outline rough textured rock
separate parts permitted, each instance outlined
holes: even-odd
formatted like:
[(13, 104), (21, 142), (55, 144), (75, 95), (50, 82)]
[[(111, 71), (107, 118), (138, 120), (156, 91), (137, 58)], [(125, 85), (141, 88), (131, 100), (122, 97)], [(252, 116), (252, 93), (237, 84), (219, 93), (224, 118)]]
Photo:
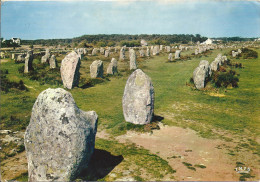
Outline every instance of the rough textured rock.
[(145, 57), (145, 53), (143, 49), (142, 49), (138, 51), (140, 52), (139, 53), (140, 57)]
[(102, 56), (103, 55), (105, 54), (105, 49), (104, 48), (100, 48), (100, 52)]
[(171, 51), (171, 47), (170, 46), (166, 46), (165, 48), (167, 53), (170, 53)]
[(155, 45), (157, 46), (153, 47), (153, 53), (154, 57), (155, 55), (159, 55), (160, 49), (159, 50), (159, 45)]
[(149, 47), (147, 47), (146, 54), (147, 57), (150, 57), (150, 51)]
[(197, 68), (194, 70), (193, 74), (193, 78), (195, 86), (197, 89), (201, 89), (205, 87), (205, 83), (206, 79), (209, 75), (209, 65), (208, 61), (204, 60), (202, 60)]
[(21, 54), (17, 56), (16, 62), (22, 63), (26, 61), (25, 60), (26, 55), (25, 54)]
[(55, 55), (52, 55), (50, 59), (50, 68), (52, 69), (57, 67), (57, 61)]
[(120, 55), (119, 60), (125, 60), (126, 59), (125, 52), (125, 47), (122, 47), (120, 50)]
[(96, 49), (95, 47), (92, 51), (92, 56), (96, 56), (98, 51), (97, 47)]
[(195, 49), (195, 55), (196, 55), (200, 54), (198, 53), (198, 49)]
[(109, 49), (108, 51), (107, 49), (105, 52), (105, 57), (109, 57), (110, 53)]
[(168, 60), (171, 61), (173, 61), (173, 56), (171, 52), (168, 56)]
[(132, 70), (137, 69), (136, 60), (136, 54), (134, 50), (132, 49), (129, 50), (130, 64), (130, 70)]
[(73, 87), (78, 85), (80, 76), (79, 72), (81, 61), (80, 63), (80, 59), (78, 55), (75, 51), (73, 51), (69, 54), (62, 60), (61, 65), (60, 71), (61, 73), (61, 77), (63, 82), (64, 88), (72, 89)]
[(102, 78), (103, 76), (103, 62), (100, 60), (95, 60), (90, 66), (90, 74), (91, 78), (95, 78), (99, 77)]
[(32, 111), (31, 118), (24, 137), (24, 141), (27, 155), (28, 165), (28, 175), (29, 181), (73, 181), (81, 171), (87, 167), (91, 156), (93, 154), (95, 143), (95, 137), (97, 130), (97, 122), (98, 118), (97, 114), (93, 111), (86, 112), (79, 109), (76, 104), (71, 94), (63, 89), (60, 88), (54, 89), (49, 88), (41, 93), (34, 104)]
[(33, 69), (32, 62), (33, 64), (33, 51), (29, 51), (26, 56), (25, 59), (24, 73), (27, 73)]
[(175, 53), (175, 59), (180, 59), (181, 51), (182, 50), (176, 50)]
[(114, 58), (112, 58), (111, 62), (108, 66), (107, 70), (107, 74), (112, 74), (113, 75), (118, 72), (117, 67), (117, 60)]
[(45, 54), (41, 59), (41, 63), (49, 63), (51, 56), (49, 49), (46, 49)]
[(151, 80), (142, 70), (138, 69), (137, 69), (130, 75), (127, 81), (124, 92), (122, 104), (123, 106), (123, 111), (125, 120), (128, 122), (136, 124), (146, 124), (152, 121), (154, 109), (154, 88), (152, 84)]
[(159, 48), (161, 52), (163, 49), (163, 45), (159, 45), (161, 46)]

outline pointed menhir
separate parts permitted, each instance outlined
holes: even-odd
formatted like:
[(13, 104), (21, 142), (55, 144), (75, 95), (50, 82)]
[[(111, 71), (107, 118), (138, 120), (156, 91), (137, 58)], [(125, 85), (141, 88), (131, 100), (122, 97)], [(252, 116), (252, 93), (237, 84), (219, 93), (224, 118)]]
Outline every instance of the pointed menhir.
[(62, 60), (61, 65), (60, 71), (61, 73), (61, 77), (63, 82), (64, 88), (72, 89), (74, 87), (78, 85), (80, 76), (79, 72), (81, 61), (80, 63), (80, 58), (76, 52), (74, 51), (73, 51), (69, 54)]
[(24, 141), (28, 163), (28, 180), (32, 182), (35, 181), (72, 181), (76, 179), (79, 173), (87, 167), (94, 150), (97, 127), (98, 116), (95, 111), (90, 111), (86, 112), (79, 109), (70, 93), (61, 88), (53, 89), (50, 88), (40, 93), (33, 107), (30, 122), (25, 132)]
[(123, 108), (124, 117), (126, 121), (131, 123), (143, 125), (151, 122), (153, 117), (154, 111), (154, 88), (151, 81), (150, 77), (147, 76), (141, 69), (137, 69), (130, 75), (127, 81), (125, 88), (122, 102)]

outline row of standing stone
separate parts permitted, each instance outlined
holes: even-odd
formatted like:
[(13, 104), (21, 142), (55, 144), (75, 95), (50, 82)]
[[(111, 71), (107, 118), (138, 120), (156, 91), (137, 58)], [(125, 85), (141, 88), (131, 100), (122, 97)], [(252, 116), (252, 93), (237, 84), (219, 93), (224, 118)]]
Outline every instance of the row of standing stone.
[(194, 70), (193, 75), (193, 79), (195, 86), (197, 89), (201, 89), (205, 88), (206, 84), (206, 79), (211, 76), (212, 76), (213, 71), (217, 71), (221, 65), (228, 60), (226, 56), (222, 56), (222, 54), (218, 54), (214, 61), (210, 64), (209, 63), (207, 60), (201, 60), (198, 67)]
[[(61, 88), (53, 89), (50, 88), (40, 93), (33, 106), (30, 122), (25, 133), (25, 146), (28, 163), (28, 175), (29, 181), (71, 181), (76, 179), (78, 174), (83, 170), (87, 168), (95, 147), (95, 138), (97, 130), (98, 114), (94, 111), (90, 111), (86, 112), (79, 109), (70, 93)], [(136, 124), (146, 124), (152, 121), (154, 114), (154, 88), (150, 78), (141, 70), (137, 68), (129, 77), (126, 84), (122, 101), (123, 111), (124, 117), (126, 121)]]

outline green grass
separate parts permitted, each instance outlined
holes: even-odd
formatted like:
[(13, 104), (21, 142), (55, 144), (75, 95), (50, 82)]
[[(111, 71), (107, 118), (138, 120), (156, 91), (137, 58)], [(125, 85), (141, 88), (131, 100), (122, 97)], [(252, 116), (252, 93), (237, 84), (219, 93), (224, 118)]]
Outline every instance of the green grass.
[[(212, 130), (219, 129), (234, 134), (250, 138), (246, 144), (241, 144), (241, 147), (250, 149), (254, 151), (259, 149), (259, 144), (256, 143), (254, 137), (259, 136), (260, 82), (260, 59), (251, 59), (243, 60), (242, 58), (233, 60), (243, 64), (244, 69), (232, 68), (240, 74), (239, 79), (238, 88), (233, 88), (198, 91), (186, 85), (189, 81), (195, 68), (196, 68), (201, 60), (207, 60), (211, 63), (219, 52), (228, 53), (229, 49), (225, 50), (215, 50), (208, 53), (204, 56), (191, 56), (191, 60), (171, 62), (173, 63), (167, 63), (168, 54), (164, 53), (158, 56), (147, 59), (138, 59), (138, 67), (151, 77), (155, 90), (155, 114), (165, 118), (161, 122), (170, 125), (174, 125), (191, 128), (198, 132), (201, 136), (214, 138), (221, 137), (226, 140), (233, 140), (223, 134), (219, 135)], [(100, 59), (104, 61), (104, 73), (112, 57), (108, 58), (104, 58), (104, 56), (85, 57), (82, 61), (81, 68), (81, 79), (79, 87), (69, 90), (72, 94), (79, 108), (85, 111), (94, 110), (99, 115), (98, 131), (105, 129), (109, 133), (113, 136), (124, 134), (129, 128), (138, 131), (143, 131), (143, 128), (133, 127), (124, 121), (122, 109), (122, 98), (126, 81), (128, 77), (131, 73), (128, 69), (129, 63), (120, 61), (118, 63), (120, 75), (106, 77), (102, 79), (91, 80), (89, 74), (89, 67), (93, 60)], [(8, 69), (8, 78), (12, 81), (18, 82), (21, 79), (28, 88), (29, 91), (13, 91), (1, 94), (1, 129), (24, 130), (30, 119), (31, 111), (33, 105), (39, 93), (48, 88), (52, 88), (63, 87), (53, 84), (43, 84), (38, 81), (29, 79), (28, 76), (24, 76), (18, 72), (18, 68), (22, 65), (11, 62), (1, 63), (1, 69)], [(97, 142), (97, 148), (108, 151), (116, 155), (121, 155), (129, 159), (123, 162), (125, 168), (131, 163), (136, 164), (138, 170), (142, 168), (146, 169), (147, 173), (152, 174), (159, 180), (163, 174), (157, 169), (165, 169), (170, 173), (175, 172), (168, 166), (167, 162), (143, 149), (138, 148), (134, 146), (120, 144), (113, 141), (106, 141), (98, 139)], [(224, 97), (210, 96), (212, 92), (225, 95)], [(141, 175), (136, 172), (135, 176), (142, 178)], [(62, 59), (58, 57), (58, 65)], [(89, 87), (81, 87), (89, 83)], [(229, 155), (235, 155), (232, 150)], [(260, 54), (260, 49), (255, 50)], [(118, 59), (118, 54), (113, 56)]]

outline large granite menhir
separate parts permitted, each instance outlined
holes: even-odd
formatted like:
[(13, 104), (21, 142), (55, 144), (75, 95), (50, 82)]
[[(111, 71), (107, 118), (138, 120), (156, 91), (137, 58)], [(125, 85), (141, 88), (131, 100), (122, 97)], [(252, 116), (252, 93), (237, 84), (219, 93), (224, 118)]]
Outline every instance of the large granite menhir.
[(24, 140), (28, 163), (28, 180), (33, 182), (36, 181), (70, 181), (75, 180), (78, 174), (88, 166), (91, 157), (94, 151), (95, 141), (95, 137), (97, 130), (97, 124), (98, 116), (95, 111), (90, 111), (86, 112), (79, 109), (70, 93), (61, 88), (53, 89), (50, 88), (40, 93), (36, 101), (33, 106), (30, 122), (25, 133)]
[(61, 77), (63, 82), (64, 88), (72, 89), (73, 87), (78, 85), (80, 76), (79, 72), (80, 66), (80, 58), (76, 52), (74, 51), (73, 51), (69, 54), (62, 60), (61, 65), (60, 71), (61, 73)]
[(154, 88), (152, 84), (151, 80), (141, 69), (137, 69), (130, 75), (127, 81), (124, 92), (122, 104), (123, 106), (123, 111), (124, 117), (126, 121), (135, 124), (139, 124), (141, 125), (149, 123), (152, 121), (154, 110)]

